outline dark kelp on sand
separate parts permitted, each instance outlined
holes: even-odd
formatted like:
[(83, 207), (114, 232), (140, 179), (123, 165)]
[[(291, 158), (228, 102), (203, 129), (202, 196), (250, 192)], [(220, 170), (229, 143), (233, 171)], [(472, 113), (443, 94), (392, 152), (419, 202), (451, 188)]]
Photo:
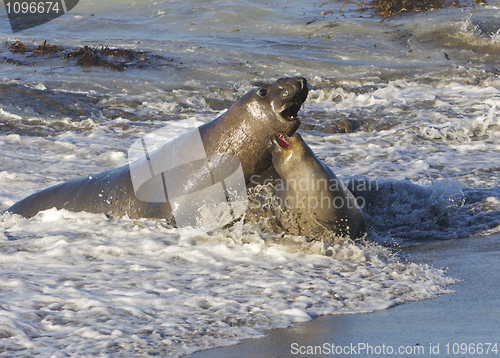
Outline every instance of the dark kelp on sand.
[(459, 7), (458, 1), (436, 0), (371, 0), (369, 7), (370, 9), (374, 10), (375, 14), (387, 18), (403, 12), (410, 12), (425, 11), (434, 9), (438, 9), (446, 7)]
[[(357, 2), (351, 1), (344, 2), (340, 8), (340, 12), (344, 6), (348, 4), (355, 4), (364, 10), (368, 9), (373, 10), (376, 15), (384, 17), (384, 20), (401, 13), (406, 13), (426, 11), (434, 9), (439, 9), (447, 7), (461, 7), (458, 0), (449, 1), (451, 0), (372, 0), (367, 4), (366, 0), (364, 1), (364, 6)], [(473, 0), (474, 4), (485, 4), (486, 0)], [(326, 15), (325, 11), (319, 15)]]
[[(154, 55), (144, 51), (138, 51), (130, 49), (114, 48), (107, 46), (82, 46), (77, 49), (66, 49), (60, 46), (49, 44), (45, 41), (41, 43), (38, 47), (28, 47), (20, 41), (12, 43), (7, 43), (9, 50), (15, 54), (27, 54), (25, 58), (32, 58), (38, 55), (48, 55), (52, 58), (59, 58), (70, 61), (76, 60), (76, 66), (87, 67), (101, 67), (107, 69), (123, 71), (129, 68), (139, 68), (154, 65), (163, 66), (174, 60), (158, 55)], [(13, 60), (7, 60), (6, 63), (14, 63), (18, 65), (22, 65), (26, 62), (21, 62)], [(31, 60), (29, 64), (33, 64), (33, 59)]]

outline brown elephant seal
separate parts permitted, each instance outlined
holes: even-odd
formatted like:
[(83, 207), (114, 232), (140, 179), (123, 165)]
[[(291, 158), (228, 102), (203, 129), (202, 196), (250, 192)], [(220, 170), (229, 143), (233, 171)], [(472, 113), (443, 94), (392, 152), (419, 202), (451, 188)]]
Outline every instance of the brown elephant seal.
[[(122, 217), (127, 215), (131, 218), (165, 218), (172, 221), (179, 204), (172, 205), (164, 189), (173, 184), (176, 195), (187, 195), (208, 187), (239, 165), (245, 182), (251, 177), (261, 172), (272, 165), (272, 139), (281, 133), (292, 136), (300, 124), (297, 114), (308, 93), (306, 78), (282, 78), (270, 85), (265, 85), (251, 91), (240, 98), (223, 114), (177, 140), (157, 149), (154, 153), (148, 152), (143, 139), (146, 156), (131, 164), (112, 170), (63, 183), (38, 192), (14, 204), (7, 211), (29, 217), (34, 216), (40, 211), (54, 207), (71, 211), (84, 211), (94, 213), (103, 213), (112, 217)], [(175, 167), (161, 162), (163, 160), (179, 164)], [(191, 143), (194, 137), (198, 142), (198, 146)], [(166, 170), (159, 172), (154, 169), (160, 167)], [(196, 157), (199, 150), (205, 152), (200, 156)], [(190, 162), (189, 158), (199, 159)], [(161, 158), (163, 153), (167, 158)], [(139, 192), (141, 198), (136, 197)]]
[(273, 139), (273, 155), (272, 160), (274, 168), (281, 178), (274, 181), (275, 191), (283, 213), (279, 219), (287, 232), (297, 235), (304, 235), (310, 240), (323, 233), (325, 228), (336, 235), (353, 239), (363, 236), (365, 228), (363, 214), (355, 198), (352, 194), (336, 176), (330, 168), (320, 161), (298, 133), (296, 133), (290, 138), (287, 134), (279, 135)]

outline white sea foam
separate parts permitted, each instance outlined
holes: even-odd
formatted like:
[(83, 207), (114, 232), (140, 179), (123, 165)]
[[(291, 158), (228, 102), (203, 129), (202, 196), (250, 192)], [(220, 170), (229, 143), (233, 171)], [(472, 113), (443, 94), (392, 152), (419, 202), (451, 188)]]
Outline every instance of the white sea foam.
[(147, 354), (177, 355), (205, 348), (223, 345), (242, 339), (262, 336), (267, 328), (285, 327), (324, 314), (371, 312), (409, 301), (431, 298), (450, 291), (443, 287), (456, 281), (445, 276), (443, 271), (412, 263), (403, 263), (388, 250), (374, 244), (352, 244), (327, 248), (329, 256), (325, 256), (325, 247), (321, 242), (307, 243), (304, 238), (266, 234), (248, 225), (237, 225), (228, 231), (217, 231), (187, 240), (180, 240), (175, 230), (153, 220), (109, 220), (103, 215), (70, 212), (49, 209), (28, 220), (15, 215), (5, 214), (1, 217), (0, 260), (2, 267), (2, 309), (0, 313), (2, 324), (2, 352), (10, 351), (9, 356), (36, 355), (71, 355), (75, 352), (85, 355), (116, 354), (120, 356)]
[(496, 162), (500, 159), (497, 155), (499, 147), (496, 140), (500, 135), (500, 111), (498, 107), (500, 96), (499, 89), (492, 87), (481, 87), (452, 83), (439, 83), (435, 86), (426, 86), (406, 81), (397, 81), (362, 95), (341, 95), (344, 99), (338, 103), (331, 100), (333, 89), (327, 89), (313, 92), (305, 110), (312, 112), (324, 112), (330, 124), (335, 124), (336, 119), (354, 115), (362, 121), (373, 122), (372, 127), (384, 129), (369, 133), (361, 132), (350, 134), (319, 135), (312, 133), (305, 136), (313, 149), (321, 157), (340, 175), (350, 177), (354, 167), (357, 174), (374, 178), (414, 179), (426, 177), (437, 178), (456, 178), (466, 183), (497, 185), (499, 181), (492, 176), (490, 181), (476, 171), (469, 170), (475, 165), (489, 161)]
[[(282, 237), (248, 225), (234, 226), (228, 231), (218, 231), (192, 239), (180, 240), (175, 230), (155, 221), (109, 220), (103, 215), (75, 213), (50, 209), (29, 220), (8, 214), (3, 214), (0, 234), (3, 296), (1, 318), (3, 327), (1, 345), (13, 357), (23, 355), (27, 350), (45, 355), (70, 355), (77, 351), (87, 355), (182, 354), (263, 335), (265, 329), (285, 326), (325, 314), (369, 312), (450, 292), (445, 286), (455, 281), (439, 270), (414, 263), (404, 263), (381, 246), (361, 244), (325, 248), (322, 243), (307, 243), (304, 237)], [(329, 94), (322, 100), (314, 100), (319, 92), (332, 93), (333, 89), (316, 90), (303, 108), (306, 116), (325, 111), (333, 120), (342, 113), (368, 113), (375, 108), (378, 112), (376, 120), (387, 126), (379, 130), (339, 134), (302, 131), (306, 140), (317, 154), (343, 179), (364, 175), (365, 180), (380, 178), (380, 185), (365, 193), (370, 207), (364, 208), (372, 239), (385, 242), (414, 237), (450, 238), (490, 232), (499, 226), (496, 183), (498, 178), (486, 171), (497, 155), (498, 117), (495, 88), (460, 85), (426, 85), (405, 81), (382, 85), (362, 95), (348, 94), (343, 101), (333, 103)], [(37, 189), (125, 164), (125, 151), (135, 139), (161, 125), (156, 121), (145, 124), (119, 120), (129, 128), (107, 126), (94, 119), (85, 130), (63, 132), (47, 138), (10, 134), (0, 136), (3, 159), (1, 203), (4, 208)], [(172, 136), (183, 133), (191, 128), (187, 120), (164, 122)], [(200, 115), (188, 114), (200, 123), (208, 120)], [(470, 217), (471, 207), (476, 213), (470, 223), (461, 219)], [(410, 111), (405, 121), (399, 118), (405, 110)], [(445, 224), (431, 225), (437, 216)], [(440, 184), (436, 179), (459, 180)], [(383, 200), (369, 198), (384, 193)], [(426, 101), (434, 101), (437, 106), (426, 106)], [(463, 222), (464, 226), (454, 227), (453, 222)], [(472, 113), (464, 109), (475, 107)]]

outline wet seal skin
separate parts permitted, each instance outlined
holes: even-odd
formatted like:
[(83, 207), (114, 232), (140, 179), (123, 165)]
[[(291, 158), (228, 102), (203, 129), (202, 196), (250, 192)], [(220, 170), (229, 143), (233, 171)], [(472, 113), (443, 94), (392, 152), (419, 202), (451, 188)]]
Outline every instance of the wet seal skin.
[[(222, 115), (198, 128), (204, 148), (212, 170), (231, 164), (235, 157), (241, 162), (245, 181), (249, 181), (251, 177), (260, 173), (272, 165), (272, 139), (281, 133), (292, 136), (300, 125), (297, 114), (308, 93), (306, 78), (280, 78), (272, 84), (262, 86), (251, 91), (240, 98)], [(129, 164), (119, 168), (95, 175), (87, 176), (57, 185), (38, 192), (12, 205), (7, 211), (27, 217), (31, 217), (42, 211), (53, 207), (73, 211), (84, 211), (94, 213), (103, 213), (111, 217), (122, 217), (126, 215), (131, 218), (165, 218), (173, 222), (172, 209), (167, 196), (166, 202), (149, 202), (138, 200), (133, 185)], [(186, 182), (185, 192), (192, 192), (203, 187), (206, 176), (207, 168), (201, 167), (198, 171), (193, 172)]]
[(325, 236), (325, 228), (338, 236), (353, 239), (362, 237), (365, 232), (364, 216), (355, 198), (352, 194), (336, 176), (330, 168), (320, 161), (298, 133), (295, 133), (291, 138), (286, 134), (280, 134), (273, 139), (273, 167), (282, 179), (274, 180), (275, 190), (282, 210), (279, 219), (282, 226), (288, 233), (296, 235), (303, 235), (310, 239), (323, 239), (334, 243), (333, 238)]

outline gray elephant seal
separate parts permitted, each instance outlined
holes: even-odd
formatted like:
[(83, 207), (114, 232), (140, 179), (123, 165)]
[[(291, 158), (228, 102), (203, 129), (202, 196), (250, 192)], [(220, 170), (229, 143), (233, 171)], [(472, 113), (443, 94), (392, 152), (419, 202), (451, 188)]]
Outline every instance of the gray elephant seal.
[(283, 214), (280, 219), (282, 225), (290, 234), (304, 235), (312, 240), (326, 228), (338, 236), (348, 237), (354, 239), (361, 237), (364, 233), (365, 228), (363, 214), (353, 195), (336, 176), (330, 168), (320, 161), (298, 133), (295, 133), (291, 138), (286, 135), (279, 135), (273, 139), (273, 167), (282, 179), (274, 181), (276, 193), (279, 199)]
[[(190, 169), (189, 177), (182, 181), (180, 191), (186, 195), (205, 187), (207, 178), (214, 180), (214, 174), (210, 171), (230, 164), (235, 157), (239, 159), (246, 183), (253, 176), (272, 166), (272, 139), (281, 133), (292, 136), (300, 124), (297, 114), (308, 93), (306, 78), (281, 78), (270, 85), (265, 85), (251, 91), (240, 98), (223, 115), (197, 128), (209, 163)], [(168, 199), (156, 202), (143, 201), (137, 198), (129, 165), (123, 167), (57, 185), (38, 192), (12, 205), (7, 211), (29, 217), (34, 216), (40, 211), (52, 208), (101, 213), (114, 217), (122, 217), (127, 214), (130, 218), (160, 218), (173, 219), (172, 208)], [(189, 143), (183, 143), (174, 156), (189, 148)]]

